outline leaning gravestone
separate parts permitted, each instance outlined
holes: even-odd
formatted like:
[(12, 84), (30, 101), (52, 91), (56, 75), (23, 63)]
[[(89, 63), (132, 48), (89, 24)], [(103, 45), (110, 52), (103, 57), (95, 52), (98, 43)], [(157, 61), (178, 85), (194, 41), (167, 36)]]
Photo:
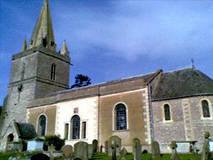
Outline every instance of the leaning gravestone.
[(88, 158), (91, 159), (92, 158), (93, 150), (93, 144), (88, 144)]
[(172, 141), (170, 145), (170, 147), (172, 150), (172, 154), (170, 158), (170, 160), (179, 160), (179, 159), (176, 148), (177, 148), (177, 145), (175, 141)]
[(160, 158), (161, 156), (159, 144), (157, 141), (153, 141), (151, 145), (152, 149), (152, 158)]
[(74, 154), (73, 151), (73, 147), (70, 145), (66, 145), (64, 146), (63, 146), (61, 150), (63, 154), (63, 157), (64, 159), (73, 158)]
[(140, 141), (138, 138), (134, 138), (133, 141), (133, 154), (134, 160), (141, 160), (141, 151), (142, 149)]
[(118, 155), (120, 155), (121, 143), (121, 138), (120, 138), (117, 136), (112, 136), (109, 140), (108, 151), (108, 155), (111, 156), (113, 152), (113, 150), (115, 150), (115, 154)]
[(209, 132), (205, 132), (204, 136), (205, 140), (204, 140), (202, 153), (201, 158), (201, 160), (211, 160), (211, 154), (210, 150), (209, 141), (210, 133)]
[(31, 158), (31, 160), (50, 160), (50, 159), (47, 155), (40, 153), (39, 154), (33, 155)]
[(76, 143), (74, 146), (74, 155), (75, 159), (78, 158), (82, 160), (87, 160), (88, 158), (88, 144), (85, 142), (79, 141), (81, 142)]
[(92, 141), (93, 149), (93, 153), (96, 153), (98, 150), (98, 141), (96, 139)]
[(125, 156), (127, 155), (127, 150), (124, 148), (123, 148), (120, 153), (120, 160), (126, 160)]

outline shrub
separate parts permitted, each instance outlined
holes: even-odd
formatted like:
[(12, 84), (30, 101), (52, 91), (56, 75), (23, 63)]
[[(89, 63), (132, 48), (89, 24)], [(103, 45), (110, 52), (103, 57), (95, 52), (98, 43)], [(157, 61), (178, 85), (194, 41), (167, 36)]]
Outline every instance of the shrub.
[(60, 150), (64, 144), (64, 140), (60, 139), (60, 136), (58, 135), (46, 135), (45, 138), (45, 142), (44, 140), (45, 144), (47, 144), (49, 147), (52, 143), (54, 145), (56, 150)]

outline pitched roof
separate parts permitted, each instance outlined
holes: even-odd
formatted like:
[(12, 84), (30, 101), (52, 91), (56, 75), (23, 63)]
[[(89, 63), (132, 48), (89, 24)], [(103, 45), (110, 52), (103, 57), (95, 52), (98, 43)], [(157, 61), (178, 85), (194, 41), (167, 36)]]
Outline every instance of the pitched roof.
[(170, 99), (181, 98), (190, 96), (207, 95), (213, 95), (213, 80), (198, 70), (193, 68), (186, 68), (188, 69), (184, 69), (171, 72), (163, 73), (162, 74), (157, 86), (153, 91), (153, 96), (152, 100), (154, 101), (159, 100), (166, 100)]
[(112, 94), (129, 91), (140, 89), (145, 87), (158, 75), (163, 71), (161, 70), (157, 70), (156, 72), (143, 75), (136, 76), (107, 82), (99, 84), (96, 84), (88, 86), (75, 89), (72, 89), (60, 91), (54, 93), (50, 96), (42, 99), (38, 99), (31, 101), (31, 102), (28, 106), (28, 108), (32, 107), (41, 106), (49, 104), (53, 104), (59, 102), (76, 99), (88, 97), (92, 96), (107, 95)]
[(37, 135), (34, 127), (33, 124), (29, 123), (22, 123), (14, 122), (15, 127), (18, 134), (19, 138), (26, 139), (32, 139), (36, 137)]

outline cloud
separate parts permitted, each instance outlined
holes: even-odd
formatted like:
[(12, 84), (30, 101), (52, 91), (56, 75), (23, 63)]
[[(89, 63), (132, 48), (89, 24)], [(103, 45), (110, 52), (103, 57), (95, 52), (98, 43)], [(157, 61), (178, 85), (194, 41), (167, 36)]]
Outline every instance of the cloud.
[[(114, 4), (113, 8), (106, 8), (102, 11), (90, 5), (85, 5), (81, 8), (73, 9), (71, 6), (70, 10), (58, 15), (57, 19), (61, 21), (66, 22), (64, 27), (64, 32), (60, 30), (60, 37), (66, 37), (67, 41), (72, 43), (70, 48), (80, 57), (86, 56), (89, 54), (100, 54), (91, 48), (91, 46), (98, 46), (107, 49), (112, 52), (102, 53), (103, 54), (112, 54), (124, 58), (129, 61), (134, 61), (142, 55), (150, 55), (159, 57), (162, 56), (170, 56), (178, 54), (184, 56), (187, 54), (191, 54), (200, 53), (204, 51), (212, 49), (213, 40), (212, 39), (213, 31), (212, 27), (213, 21), (211, 17), (213, 13), (213, 8), (203, 2), (197, 3), (194, 5), (188, 2), (171, 3), (170, 1), (160, 2), (153, 2), (123, 1), (119, 1)], [(196, 12), (198, 8), (202, 11), (202, 14)], [(61, 24), (56, 24), (56, 26), (61, 26)], [(87, 51), (89, 47), (90, 52)]]

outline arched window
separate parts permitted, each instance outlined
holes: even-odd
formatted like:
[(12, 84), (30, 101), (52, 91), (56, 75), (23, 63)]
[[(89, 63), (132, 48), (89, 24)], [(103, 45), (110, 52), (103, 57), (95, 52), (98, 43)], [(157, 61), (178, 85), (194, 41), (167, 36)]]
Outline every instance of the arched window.
[(45, 135), (46, 125), (46, 117), (43, 115), (42, 114), (39, 118), (38, 127), (38, 135), (43, 136)]
[(209, 104), (207, 100), (203, 100), (201, 103), (202, 103), (202, 107), (203, 117), (207, 117), (205, 118), (210, 117), (210, 111)]
[(55, 80), (56, 74), (56, 65), (53, 63), (51, 66), (51, 80)]
[(170, 106), (167, 104), (165, 104), (164, 107), (164, 111), (165, 121), (171, 120), (170, 110)]
[(124, 104), (118, 104), (117, 106), (116, 104), (115, 111), (115, 117), (116, 115), (115, 120), (116, 124), (115, 125), (115, 129), (118, 130), (126, 130), (127, 128), (127, 119), (126, 112), (126, 108)]
[(80, 117), (78, 115), (74, 115), (76, 116), (73, 116), (71, 120), (72, 126), (72, 139), (79, 139), (80, 137)]

